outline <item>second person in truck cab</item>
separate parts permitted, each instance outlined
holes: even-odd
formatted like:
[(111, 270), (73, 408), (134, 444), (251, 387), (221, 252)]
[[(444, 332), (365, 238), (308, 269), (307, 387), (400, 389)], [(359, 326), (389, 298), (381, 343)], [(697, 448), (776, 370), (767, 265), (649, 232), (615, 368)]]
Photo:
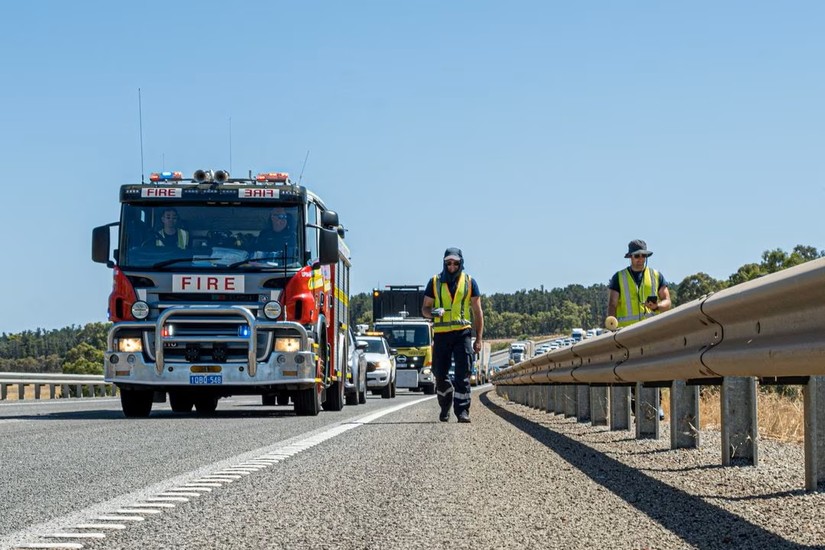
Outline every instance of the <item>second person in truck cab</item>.
[(270, 212), (269, 217), (257, 238), (256, 245), (256, 250), (269, 251), (283, 254), (286, 249), (286, 256), (296, 253), (297, 239), (292, 218), (289, 212), (283, 207), (275, 207)]

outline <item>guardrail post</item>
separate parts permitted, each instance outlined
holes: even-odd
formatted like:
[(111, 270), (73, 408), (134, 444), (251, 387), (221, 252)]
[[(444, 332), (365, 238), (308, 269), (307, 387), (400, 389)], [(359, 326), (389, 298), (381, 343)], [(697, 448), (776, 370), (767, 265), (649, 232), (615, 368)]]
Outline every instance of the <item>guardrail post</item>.
[(546, 411), (549, 413), (554, 413), (556, 405), (555, 404), (555, 385), (551, 385), (546, 387), (546, 396), (547, 402)]
[(35, 383), (34, 386), (34, 395), (36, 400), (39, 400), (41, 397), (41, 387), (39, 383)]
[(18, 383), (18, 399), (22, 401), (23, 400), (25, 399), (25, 389), (27, 385), (28, 384), (22, 383)]
[(608, 422), (608, 410), (609, 405), (608, 392), (608, 388), (603, 386), (594, 387), (590, 386), (590, 393), (591, 419), (591, 426), (606, 426)]
[(658, 415), (660, 392), (659, 388), (644, 387), (642, 383), (636, 383), (635, 415), (636, 435), (637, 439), (651, 438), (658, 439), (660, 435), (659, 413)]
[(758, 466), (758, 438), (756, 381), (755, 377), (723, 377), (721, 389), (721, 410), (722, 462), (723, 466), (730, 466), (734, 461), (745, 464)]
[(804, 389), (804, 436), (805, 476), (806, 490), (815, 492), (819, 487), (820, 482), (825, 481), (825, 376), (811, 376), (808, 383)]
[(610, 430), (630, 430), (630, 387), (624, 386), (611, 386), (609, 391), (610, 393)]
[(77, 384), (76, 387), (77, 396), (78, 398), (82, 398), (83, 396), (83, 385), (81, 384)]
[(688, 386), (684, 380), (672, 381), (670, 392), (670, 412), (671, 416), (670, 423), (671, 449), (684, 448), (698, 448), (700, 444), (699, 413), (699, 387), (695, 385)]
[(564, 409), (564, 414), (565, 418), (576, 416), (577, 408), (577, 393), (575, 385), (566, 385), (564, 388), (564, 396), (565, 400)]
[(69, 398), (71, 395), (68, 384), (61, 384), (61, 397), (64, 398)]
[(545, 386), (537, 385), (536, 388), (536, 392), (539, 410), (546, 411), (547, 402), (547, 394)]
[(56, 384), (51, 383), (53, 384), (49, 384), (49, 393), (50, 399), (55, 399), (56, 393)]
[(564, 414), (565, 408), (565, 393), (564, 386), (556, 385), (553, 387), (555, 393), (554, 398), (555, 405), (554, 410), (555, 414)]
[(577, 405), (576, 417), (578, 422), (589, 422), (591, 417), (590, 389), (588, 385), (576, 385), (577, 399), (576, 403)]
[(0, 400), (7, 400), (8, 388), (8, 384), (4, 383), (0, 383)]

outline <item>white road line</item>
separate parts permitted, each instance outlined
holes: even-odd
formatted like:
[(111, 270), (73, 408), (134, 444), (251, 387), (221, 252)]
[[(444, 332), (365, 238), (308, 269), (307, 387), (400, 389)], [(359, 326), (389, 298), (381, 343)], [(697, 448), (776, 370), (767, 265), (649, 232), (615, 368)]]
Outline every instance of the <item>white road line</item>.
[(54, 543), (29, 543), (20, 545), (13, 547), (16, 549), (46, 549), (69, 550), (77, 550), (83, 548), (83, 544), (78, 543), (60, 542)]
[(126, 521), (135, 522), (144, 521), (145, 517), (134, 515), (101, 515), (103, 516), (98, 516), (92, 519), (99, 521)]
[(77, 550), (83, 548), (83, 544), (66, 542), (57, 542), (55, 543), (29, 543), (20, 545), (13, 547), (16, 549), (46, 549), (69, 550)]
[(128, 504), (129, 507), (136, 508), (174, 508), (176, 504), (168, 503), (162, 503), (158, 502), (156, 503), (132, 503)]
[(42, 535), (47, 538), (63, 538), (94, 539), (102, 539), (106, 536), (102, 533), (71, 533), (68, 532), (64, 533), (53, 533)]

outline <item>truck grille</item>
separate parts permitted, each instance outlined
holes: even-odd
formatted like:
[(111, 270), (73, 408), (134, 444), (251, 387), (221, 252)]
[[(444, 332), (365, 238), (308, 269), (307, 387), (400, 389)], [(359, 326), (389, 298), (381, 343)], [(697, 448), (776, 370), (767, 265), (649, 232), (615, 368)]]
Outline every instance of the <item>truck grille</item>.
[[(194, 322), (198, 318), (187, 318), (170, 324), (173, 336), (185, 338), (202, 338), (208, 341), (187, 344), (175, 342), (166, 342), (164, 348), (164, 362), (184, 362), (188, 363), (209, 361), (219, 363), (247, 363), (247, 345), (242, 342), (221, 342), (222, 339), (237, 337), (240, 326), (244, 324), (241, 320), (230, 320), (223, 317), (218, 323), (216, 319), (209, 322)], [(272, 349), (273, 339), (273, 333), (269, 331), (263, 332), (259, 330), (257, 343), (256, 356), (258, 361), (266, 361)], [(148, 343), (146, 350), (152, 361), (156, 360), (154, 351), (155, 341), (155, 332), (146, 332)]]
[(231, 294), (209, 293), (196, 294), (190, 293), (162, 293), (158, 295), (159, 302), (181, 303), (206, 302), (225, 302), (242, 304), (246, 305), (251, 304), (257, 304), (260, 297), (256, 294)]
[(398, 369), (407, 368), (412, 368), (419, 369), (423, 366), (424, 356), (409, 356), (398, 354), (396, 362), (396, 366)]

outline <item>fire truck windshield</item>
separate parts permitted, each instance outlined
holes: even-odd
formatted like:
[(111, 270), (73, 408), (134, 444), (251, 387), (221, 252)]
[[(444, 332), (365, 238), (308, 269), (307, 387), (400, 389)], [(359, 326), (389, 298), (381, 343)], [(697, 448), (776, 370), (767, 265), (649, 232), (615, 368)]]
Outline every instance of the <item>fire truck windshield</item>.
[(118, 264), (123, 267), (157, 269), (199, 268), (210, 269), (240, 268), (245, 269), (298, 268), (304, 265), (304, 243), (302, 208), (294, 205), (263, 206), (259, 205), (193, 204), (128, 204), (123, 205), (120, 228), (120, 242)]

